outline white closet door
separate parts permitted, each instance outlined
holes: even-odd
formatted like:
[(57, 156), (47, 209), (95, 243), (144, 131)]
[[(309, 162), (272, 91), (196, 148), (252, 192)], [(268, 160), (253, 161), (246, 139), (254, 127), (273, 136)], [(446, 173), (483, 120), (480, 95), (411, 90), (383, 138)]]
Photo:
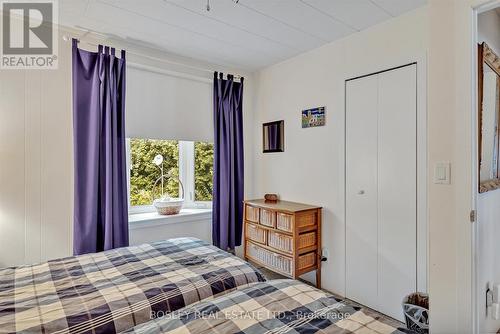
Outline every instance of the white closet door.
[(416, 65), (412, 65), (379, 74), (378, 97), (378, 278), (379, 311), (397, 319), (404, 320), (400, 302), (406, 294), (416, 291), (416, 244), (417, 240), (416, 223), (416, 174)]
[(377, 308), (377, 253), (377, 148), (377, 97), (378, 76), (372, 76), (346, 82), (346, 293), (349, 298), (372, 308)]
[(416, 252), (417, 248), (416, 207), (416, 64), (350, 81), (346, 82), (346, 296), (364, 305), (368, 306), (397, 319), (403, 320), (401, 302), (404, 296), (416, 290)]

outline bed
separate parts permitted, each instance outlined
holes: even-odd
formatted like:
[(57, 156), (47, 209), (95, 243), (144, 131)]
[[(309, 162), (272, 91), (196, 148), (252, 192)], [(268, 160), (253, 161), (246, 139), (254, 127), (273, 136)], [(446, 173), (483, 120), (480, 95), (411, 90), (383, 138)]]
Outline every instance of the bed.
[(213, 300), (201, 302), (145, 323), (127, 331), (127, 333), (171, 333), (207, 334), (212, 333), (238, 333), (249, 334), (272, 333), (322, 333), (345, 334), (351, 333), (368, 334), (396, 334), (411, 333), (406, 330), (399, 330), (393, 326), (393, 321), (370, 314), (364, 309), (337, 298), (325, 292), (295, 280), (280, 279), (253, 284), (245, 288), (237, 290)]
[(150, 320), (153, 315), (169, 313), (204, 299), (218, 296), (251, 283), (265, 281), (264, 276), (250, 264), (198, 239), (190, 238), (178, 238), (159, 242), (128, 247), (92, 254), (64, 258), (33, 265), (0, 269), (0, 332), (91, 333), (113, 333), (123, 331)]

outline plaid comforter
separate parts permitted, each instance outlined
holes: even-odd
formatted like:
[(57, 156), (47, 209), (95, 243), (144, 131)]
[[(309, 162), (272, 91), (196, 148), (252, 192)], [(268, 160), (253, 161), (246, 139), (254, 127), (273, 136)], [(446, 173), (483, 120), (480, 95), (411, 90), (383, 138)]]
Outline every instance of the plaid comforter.
[(386, 320), (365, 314), (361, 308), (342, 301), (325, 292), (297, 281), (280, 279), (266, 282), (253, 284), (246, 288), (237, 290), (216, 299), (199, 303), (133, 328), (127, 332), (142, 333), (184, 333), (188, 334), (217, 333), (241, 333), (248, 334), (271, 333), (326, 333), (347, 334), (351, 333), (368, 334), (403, 334), (400, 331), (388, 324)]
[(188, 238), (179, 238), (155, 243), (123, 248), (97, 253), (54, 260), (35, 265), (0, 269), (0, 332), (89, 333), (113, 333), (125, 330), (150, 320), (152, 314), (165, 314), (201, 300), (222, 294), (239, 286), (245, 286), (251, 282), (264, 281), (264, 277), (249, 264), (238, 258), (196, 239)]

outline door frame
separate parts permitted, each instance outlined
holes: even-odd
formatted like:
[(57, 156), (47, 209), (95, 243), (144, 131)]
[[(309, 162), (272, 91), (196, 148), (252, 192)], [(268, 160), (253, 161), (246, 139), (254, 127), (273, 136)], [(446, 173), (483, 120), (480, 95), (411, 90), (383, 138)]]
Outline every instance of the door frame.
[(477, 51), (478, 39), (478, 15), (492, 9), (500, 7), (500, 0), (490, 0), (490, 1), (472, 8), (472, 34), (470, 51), (472, 56), (472, 61), (471, 65), (472, 73), (471, 87), (472, 93), (471, 117), (472, 163), (472, 175), (471, 179), (472, 185), (471, 204), (471, 208), (475, 213), (475, 220), (471, 225), (471, 257), (472, 275), (471, 279), (472, 317), (472, 325), (473, 333), (479, 333), (480, 305), (484, 303), (483, 292), (479, 285), (479, 275), (480, 269), (478, 265), (479, 249), (479, 237), (478, 224), (480, 223), (478, 219), (478, 204), (479, 194), (477, 190), (479, 182), (479, 172), (477, 167), (479, 163), (478, 118), (478, 112), (477, 108), (478, 104), (478, 55)]
[(419, 55), (393, 61), (386, 64), (368, 73), (360, 73), (356, 75), (346, 76), (344, 82), (344, 194), (344, 222), (345, 226), (344, 231), (344, 278), (345, 282), (344, 295), (346, 295), (347, 288), (346, 271), (347, 260), (346, 243), (347, 237), (346, 233), (347, 219), (346, 207), (347, 205), (347, 186), (346, 149), (347, 145), (346, 138), (347, 126), (346, 122), (347, 94), (347, 82), (356, 79), (377, 74), (415, 64), (416, 70), (417, 90), (416, 95), (417, 151), (417, 201), (416, 206), (417, 224), (416, 228), (417, 240), (416, 277), (417, 287), (417, 291), (428, 292), (428, 265), (429, 261), (428, 228), (428, 216), (427, 181), (428, 183), (427, 148), (427, 54), (419, 54)]

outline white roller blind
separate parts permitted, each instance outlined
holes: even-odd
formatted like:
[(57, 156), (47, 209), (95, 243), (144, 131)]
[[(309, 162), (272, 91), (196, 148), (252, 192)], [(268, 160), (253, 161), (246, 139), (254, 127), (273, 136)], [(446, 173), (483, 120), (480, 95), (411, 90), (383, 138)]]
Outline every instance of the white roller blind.
[(127, 66), (126, 117), (126, 137), (135, 138), (166, 139), (197, 141), (213, 141), (213, 123), (212, 84), (185, 78), (181, 78), (166, 74), (139, 69)]

